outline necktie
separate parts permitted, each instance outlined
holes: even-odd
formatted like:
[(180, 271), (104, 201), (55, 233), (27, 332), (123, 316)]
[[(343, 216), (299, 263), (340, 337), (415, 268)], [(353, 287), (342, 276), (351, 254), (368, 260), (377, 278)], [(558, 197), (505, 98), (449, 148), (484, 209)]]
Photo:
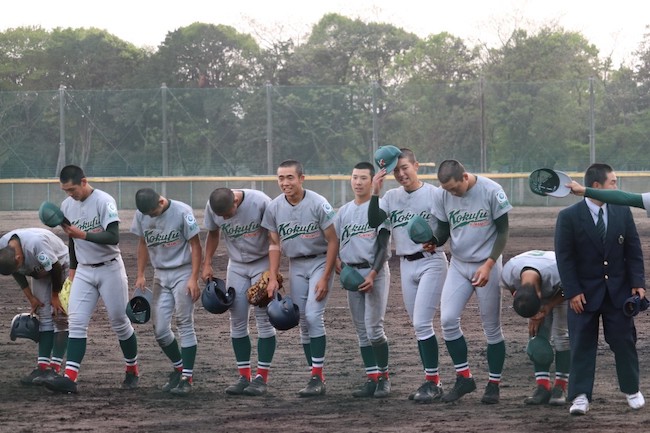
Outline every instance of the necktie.
[(606, 232), (606, 228), (603, 217), (603, 211), (602, 207), (599, 211), (598, 218), (596, 226), (597, 230), (602, 242), (604, 243), (605, 242)]

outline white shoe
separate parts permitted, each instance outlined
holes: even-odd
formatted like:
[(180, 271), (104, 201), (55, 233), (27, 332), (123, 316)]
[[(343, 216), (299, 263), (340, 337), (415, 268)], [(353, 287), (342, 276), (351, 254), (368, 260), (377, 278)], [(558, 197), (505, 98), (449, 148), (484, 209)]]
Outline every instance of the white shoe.
[(643, 396), (639, 390), (637, 393), (633, 394), (626, 394), (627, 401), (630, 407), (635, 410), (641, 409), (645, 404), (645, 400)]
[(575, 415), (583, 415), (587, 413), (589, 409), (589, 401), (586, 394), (579, 394), (573, 401), (572, 407), (571, 405), (570, 410), (570, 414)]

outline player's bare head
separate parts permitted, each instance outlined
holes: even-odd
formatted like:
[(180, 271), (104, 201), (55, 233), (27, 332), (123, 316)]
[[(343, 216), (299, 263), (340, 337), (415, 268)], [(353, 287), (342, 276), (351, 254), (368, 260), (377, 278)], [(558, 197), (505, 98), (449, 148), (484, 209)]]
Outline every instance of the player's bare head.
[(62, 184), (71, 183), (74, 185), (82, 185), (82, 180), (86, 178), (86, 176), (82, 168), (78, 166), (74, 165), (69, 165), (64, 167), (63, 167), (60, 173), (59, 179)]
[(372, 163), (363, 161), (365, 162), (360, 162), (356, 164), (353, 168), (355, 169), (362, 170), (369, 170), (370, 175), (372, 178), (375, 174), (375, 171), (374, 166)]
[(589, 187), (593, 187), (595, 182), (601, 185), (604, 185), (608, 179), (608, 175), (614, 171), (611, 166), (607, 164), (601, 163), (594, 163), (589, 166), (585, 172), (584, 178), (584, 182), (585, 186)]
[(513, 302), (513, 308), (517, 314), (523, 317), (528, 318), (533, 316), (539, 312), (541, 306), (541, 302), (534, 285), (526, 283), (524, 284), (516, 291)]
[[(400, 152), (398, 159), (405, 159), (411, 163), (411, 164), (415, 164), (417, 161), (414, 153), (411, 149), (407, 148), (400, 148)], [(399, 161), (398, 164), (399, 166)]]
[(17, 271), (16, 252), (14, 248), (10, 246), (6, 246), (0, 250), (0, 274), (5, 275), (10, 275)]
[(215, 214), (221, 216), (228, 213), (233, 207), (235, 202), (235, 196), (233, 191), (229, 188), (217, 188), (210, 194), (209, 201), (210, 207)]
[(465, 168), (458, 160), (449, 159), (441, 162), (438, 168), (437, 176), (438, 180), (442, 185), (452, 180), (458, 182), (463, 181), (463, 176), (466, 172)]
[(280, 163), (279, 168), (294, 168), (296, 173), (299, 177), (304, 175), (304, 171), (302, 163), (300, 161), (289, 159), (291, 160), (286, 160)]
[(159, 193), (154, 190), (150, 188), (143, 188), (138, 190), (135, 195), (136, 207), (141, 213), (146, 215), (152, 212), (159, 206), (159, 202), (161, 197)]

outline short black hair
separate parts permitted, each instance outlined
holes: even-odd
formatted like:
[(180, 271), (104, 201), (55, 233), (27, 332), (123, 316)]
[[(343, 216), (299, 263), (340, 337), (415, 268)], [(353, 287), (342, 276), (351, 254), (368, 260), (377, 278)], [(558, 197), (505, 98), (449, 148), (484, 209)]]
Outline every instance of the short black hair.
[(301, 162), (297, 160), (290, 159), (284, 161), (280, 163), (279, 167), (287, 168), (288, 167), (294, 167), (298, 175), (301, 176), (305, 173), (304, 172), (303, 166)]
[(61, 183), (71, 182), (75, 185), (80, 185), (83, 178), (87, 178), (82, 168), (78, 166), (74, 165), (68, 165), (63, 167), (60, 173), (59, 179)]
[(466, 171), (464, 166), (458, 161), (453, 159), (449, 159), (441, 162), (438, 168), (437, 177), (440, 183), (444, 184), (452, 180), (459, 182), (463, 179), (463, 175)]
[(235, 199), (234, 192), (229, 188), (217, 188), (210, 194), (209, 201), (210, 207), (215, 214), (219, 215), (223, 214), (232, 208)]
[(589, 166), (585, 172), (584, 179), (584, 184), (588, 187), (592, 187), (594, 182), (596, 182), (600, 184), (604, 184), (607, 179), (609, 173), (614, 172), (611, 166), (607, 164), (601, 163), (594, 163)]
[(0, 274), (5, 275), (10, 275), (17, 271), (17, 268), (15, 256), (16, 252), (14, 248), (10, 246), (6, 246), (0, 250)]
[(526, 318), (530, 318), (539, 312), (541, 306), (541, 302), (535, 288), (532, 284), (523, 284), (515, 293), (513, 304), (513, 308), (517, 314)]
[(373, 164), (369, 162), (365, 161), (356, 164), (353, 168), (356, 169), (362, 169), (360, 170), (366, 169), (370, 171), (370, 174), (372, 178), (375, 174), (375, 169)]
[(139, 211), (145, 215), (157, 208), (160, 198), (160, 194), (154, 190), (150, 188), (144, 188), (137, 191), (135, 196), (136, 206)]

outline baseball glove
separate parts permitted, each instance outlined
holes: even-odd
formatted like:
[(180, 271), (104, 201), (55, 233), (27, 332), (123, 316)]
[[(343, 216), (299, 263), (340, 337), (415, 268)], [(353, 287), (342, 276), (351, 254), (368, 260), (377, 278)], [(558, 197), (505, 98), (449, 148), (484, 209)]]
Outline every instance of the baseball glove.
[[(253, 305), (261, 307), (265, 307), (269, 304), (271, 300), (268, 296), (267, 291), (267, 287), (269, 280), (270, 272), (268, 271), (264, 271), (259, 280), (253, 285), (247, 289), (246, 294), (249, 303)], [(282, 288), (283, 279), (282, 275), (278, 273), (277, 277), (279, 288)]]

